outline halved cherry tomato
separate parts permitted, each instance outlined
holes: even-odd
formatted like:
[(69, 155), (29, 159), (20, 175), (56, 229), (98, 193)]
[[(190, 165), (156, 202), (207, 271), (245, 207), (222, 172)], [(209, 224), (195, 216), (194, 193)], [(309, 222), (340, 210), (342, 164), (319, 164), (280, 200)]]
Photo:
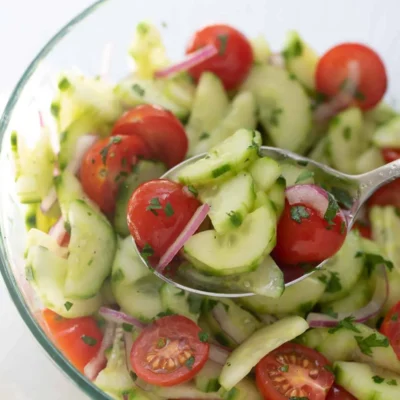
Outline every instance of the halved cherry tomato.
[(369, 207), (376, 206), (374, 205), (381, 206), (388, 206), (390, 205), (395, 207), (400, 208), (400, 179), (397, 179), (385, 185), (378, 189), (369, 199), (367, 203)]
[(380, 328), (381, 333), (388, 337), (389, 341), (399, 360), (400, 360), (400, 301), (392, 307), (387, 314)]
[(361, 236), (368, 239), (372, 239), (372, 233), (371, 226), (368, 224), (360, 221), (356, 221), (353, 226), (352, 229), (353, 230), (358, 230)]
[(199, 201), (184, 190), (184, 186), (178, 183), (167, 180), (153, 180), (142, 184), (133, 193), (128, 204), (128, 214), (127, 218), (130, 231), (138, 246), (143, 249), (146, 245), (150, 246), (155, 256), (161, 257), (182, 231), (200, 205)]
[(251, 46), (246, 37), (240, 32), (234, 28), (227, 25), (218, 24), (207, 26), (196, 32), (189, 45), (186, 51), (187, 55), (209, 44), (213, 44), (219, 50), (218, 54), (191, 68), (189, 72), (194, 79), (198, 80), (204, 71), (210, 71), (218, 76), (222, 81), (227, 90), (235, 89), (242, 83), (247, 76), (253, 63), (253, 54)]
[(287, 400), (290, 398), (306, 398), (309, 400), (324, 400), (327, 394), (334, 382), (334, 375), (326, 367), (330, 363), (324, 356), (315, 350), (299, 344), (291, 343), (286, 343), (281, 346), (264, 357), (256, 366), (256, 381), (258, 387), (265, 399), (272, 400)]
[(326, 400), (357, 400), (354, 396), (345, 390), (345, 389), (338, 385), (334, 384), (329, 392), (327, 397)]
[(70, 240), (71, 237), (69, 233), (67, 232), (66, 231), (58, 244), (63, 247), (68, 247)]
[(118, 187), (129, 173), (140, 158), (150, 158), (150, 151), (146, 144), (140, 137), (132, 136), (114, 136), (97, 141), (87, 152), (83, 159), (80, 170), (80, 177), (83, 188), (86, 193), (93, 201), (97, 203), (103, 212), (109, 215), (113, 212), (115, 205), (115, 199)]
[(49, 332), (56, 345), (65, 356), (78, 370), (82, 372), (86, 364), (98, 353), (103, 337), (103, 335), (96, 322), (92, 317), (86, 317), (67, 319), (60, 316), (49, 309), (45, 309), (42, 313), (44, 321), (44, 326)]
[(379, 55), (372, 49), (362, 44), (356, 43), (343, 43), (332, 48), (322, 56), (318, 63), (316, 71), (316, 83), (317, 91), (328, 96), (333, 97), (341, 91), (345, 82), (349, 75), (348, 64), (353, 61), (357, 62), (359, 66), (359, 82), (357, 86), (357, 90), (354, 96), (354, 103), (364, 110), (374, 107), (382, 98), (386, 91), (387, 85), (387, 77), (385, 67)]
[(286, 199), (284, 211), (279, 221), (277, 229), (277, 244), (272, 253), (275, 260), (279, 263), (292, 265), (297, 264), (319, 262), (333, 256), (341, 247), (346, 237), (346, 224), (342, 216), (338, 213), (330, 223), (322, 217), (313, 209), (301, 204), (290, 205)]
[(386, 163), (389, 163), (396, 160), (400, 158), (400, 149), (386, 148), (385, 148), (381, 150), (381, 153)]
[(183, 316), (175, 315), (162, 317), (143, 329), (143, 330), (133, 345), (130, 356), (132, 368), (139, 377), (148, 383), (161, 386), (172, 386), (192, 379), (196, 374), (204, 365), (208, 358), (209, 348), (209, 344), (200, 340), (199, 335), (202, 329), (191, 320)]
[(112, 135), (121, 135), (138, 136), (145, 141), (151, 151), (151, 157), (165, 163), (169, 169), (171, 168), (184, 160), (188, 147), (188, 140), (183, 126), (179, 120), (169, 111), (153, 105), (140, 105), (126, 112), (116, 123), (113, 128)]

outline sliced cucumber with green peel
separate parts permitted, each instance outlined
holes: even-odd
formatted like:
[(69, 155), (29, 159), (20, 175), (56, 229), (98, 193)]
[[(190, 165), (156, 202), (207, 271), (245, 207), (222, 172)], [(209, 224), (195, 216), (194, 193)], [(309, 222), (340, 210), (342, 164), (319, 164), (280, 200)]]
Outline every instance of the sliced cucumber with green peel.
[(333, 366), (336, 378), (336, 382), (359, 400), (398, 400), (400, 395), (400, 377), (386, 370), (382, 369), (366, 364), (351, 362), (337, 361)]
[(310, 329), (307, 331), (298, 338), (297, 341), (302, 344), (313, 349), (317, 348), (326, 338), (330, 335), (327, 330), (323, 329)]
[(295, 31), (289, 31), (287, 38), (286, 43), (282, 52), (286, 63), (286, 67), (296, 78), (302, 84), (309, 90), (315, 90), (315, 74), (316, 68), (319, 58), (318, 54), (300, 38), (299, 34)]
[(400, 116), (396, 116), (396, 117), (390, 120), (386, 123), (377, 129), (373, 136), (372, 140), (375, 145), (379, 148), (396, 148), (400, 147)]
[(36, 246), (40, 246), (45, 248), (49, 250), (56, 255), (63, 258), (66, 258), (68, 254), (68, 250), (64, 247), (59, 246), (56, 239), (42, 231), (35, 228), (29, 230), (27, 237), (27, 254), (30, 248)]
[(381, 151), (375, 147), (371, 147), (363, 153), (357, 158), (355, 166), (355, 173), (360, 174), (365, 173), (384, 165), (385, 163), (384, 159), (383, 159)]
[(278, 218), (280, 217), (284, 209), (285, 205), (285, 196), (286, 182), (284, 178), (280, 177), (272, 186), (267, 193), (267, 194), (275, 209)]
[(208, 215), (212, 222), (215, 231), (221, 234), (225, 233), (240, 226), (243, 222), (248, 213), (252, 210), (255, 198), (254, 185), (251, 175), (247, 172), (242, 172), (237, 175), (222, 183), (207, 187), (198, 191), (201, 202), (206, 203), (210, 205), (210, 210)]
[(198, 185), (210, 184), (230, 177), (236, 173), (244, 169), (254, 160), (258, 157), (258, 151), (261, 144), (261, 136), (259, 132), (245, 129), (240, 129), (223, 142), (211, 149), (207, 156), (189, 165), (181, 170), (178, 177), (180, 181), (185, 184)]
[(261, 157), (253, 162), (249, 167), (249, 171), (254, 180), (256, 187), (264, 191), (268, 191), (279, 177), (281, 174), (281, 168), (279, 164), (274, 160), (268, 157)]
[(68, 218), (71, 228), (71, 238), (68, 248), (69, 252), (68, 263), (68, 270), (65, 283), (64, 290), (65, 295), (72, 298), (81, 299), (89, 298), (95, 296), (99, 291), (106, 277), (110, 274), (116, 248), (116, 236), (106, 217), (81, 200), (76, 200), (69, 205)]
[(139, 162), (135, 168), (135, 172), (128, 176), (125, 181), (120, 184), (118, 191), (114, 217), (114, 226), (117, 233), (125, 237), (130, 234), (127, 222), (127, 208), (129, 200), (134, 190), (141, 184), (147, 181), (158, 178), (166, 172), (166, 168), (163, 163), (144, 160)]
[(384, 124), (388, 122), (395, 117), (399, 115), (398, 114), (391, 106), (386, 103), (382, 101), (372, 109), (364, 113), (365, 119), (373, 122), (378, 125), (380, 125)]
[(219, 375), (222, 369), (222, 366), (216, 363), (209, 359), (204, 366), (200, 371), (200, 372), (195, 375), (194, 381), (196, 388), (202, 392), (208, 393), (211, 392), (217, 392), (220, 387), (218, 380)]
[(307, 170), (307, 168), (301, 167), (297, 165), (286, 163), (280, 163), (281, 170), (281, 174), (285, 181), (287, 187), (292, 186), (298, 184), (314, 184), (314, 175), (312, 171)]
[(296, 316), (287, 317), (272, 324), (256, 331), (243, 342), (239, 347), (234, 350), (228, 358), (221, 372), (219, 379), (221, 386), (226, 390), (230, 390), (247, 375), (251, 370), (263, 357), (283, 344), (295, 338), (300, 335), (308, 329), (308, 324), (303, 318)]
[(272, 54), (270, 47), (263, 34), (258, 36), (252, 39), (250, 39), (250, 43), (253, 51), (254, 59), (254, 63), (257, 64), (264, 64), (268, 63), (270, 55)]
[(255, 95), (259, 111), (259, 119), (271, 138), (275, 146), (281, 148), (297, 152), (302, 151), (308, 144), (308, 138), (311, 128), (312, 118), (310, 106), (310, 101), (304, 89), (298, 81), (290, 79), (288, 72), (281, 68), (269, 65), (255, 65), (240, 90), (250, 91)]
[(164, 399), (182, 399), (205, 400), (214, 400), (220, 397), (217, 392), (208, 392), (210, 393), (203, 392), (195, 387), (191, 382), (168, 387), (153, 386), (153, 393), (159, 396)]
[(256, 269), (263, 257), (269, 253), (275, 245), (276, 241), (276, 217), (272, 209), (265, 206), (252, 212), (246, 217), (241, 225), (235, 230), (219, 236), (214, 230), (203, 231), (192, 236), (186, 243), (184, 247), (184, 252), (189, 261), (198, 269), (207, 273), (218, 275), (230, 275), (245, 272), (250, 272)]

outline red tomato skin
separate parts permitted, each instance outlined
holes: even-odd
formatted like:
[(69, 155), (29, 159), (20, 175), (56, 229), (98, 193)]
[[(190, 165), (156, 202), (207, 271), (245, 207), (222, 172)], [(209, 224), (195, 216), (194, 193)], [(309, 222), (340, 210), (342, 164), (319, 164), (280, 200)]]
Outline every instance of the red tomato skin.
[(388, 148), (383, 148), (385, 149), (381, 149), (381, 153), (386, 163), (389, 163), (396, 160), (400, 158), (400, 149)]
[[(186, 192), (181, 184), (167, 180), (158, 179), (144, 183), (136, 189), (129, 200), (127, 221), (131, 234), (135, 240), (138, 247), (142, 248), (147, 244), (151, 246), (154, 251), (154, 255), (161, 257), (171, 245), (182, 231), (200, 205), (198, 200)], [(148, 210), (151, 200), (158, 197), (162, 209), (152, 210)], [(164, 209), (169, 202), (174, 212), (173, 216), (167, 216)]]
[(318, 63), (315, 76), (317, 91), (331, 97), (335, 96), (341, 89), (341, 87), (348, 75), (348, 62), (354, 61), (358, 61), (360, 66), (360, 81), (358, 85), (358, 92), (363, 95), (364, 99), (359, 98), (355, 98), (354, 103), (362, 109), (365, 110), (372, 108), (381, 100), (387, 89), (387, 76), (385, 67), (379, 55), (372, 49), (360, 43), (343, 43), (332, 48), (321, 57)]
[(400, 301), (392, 307), (387, 314), (380, 328), (381, 333), (388, 337), (389, 341), (395, 352), (398, 359), (400, 360)]
[(336, 384), (334, 384), (329, 392), (327, 397), (326, 400), (357, 400), (355, 397), (340, 386)]
[(346, 229), (343, 229), (342, 222), (345, 222), (339, 214), (333, 219), (334, 225), (330, 225), (311, 208), (304, 206), (309, 214), (309, 218), (302, 219), (300, 224), (291, 218), (291, 207), (303, 204), (296, 204), (290, 205), (286, 199), (284, 211), (279, 221), (277, 229), (277, 244), (272, 253), (275, 260), (279, 263), (290, 265), (306, 263), (320, 262), (334, 255), (341, 247), (346, 237)]
[(151, 158), (164, 162), (169, 169), (183, 161), (186, 155), (188, 148), (188, 139), (184, 128), (181, 122), (169, 111), (157, 106), (151, 105), (140, 105), (126, 112), (115, 124), (112, 131), (112, 135), (119, 135), (138, 136), (146, 142), (151, 152)]
[(106, 215), (110, 215), (114, 212), (117, 191), (119, 186), (123, 181), (125, 176), (131, 173), (133, 167), (140, 158), (149, 158), (150, 151), (144, 141), (137, 137), (119, 136), (112, 138), (106, 138), (98, 141), (88, 150), (83, 159), (80, 170), (80, 179), (85, 192), (100, 208)]
[(363, 224), (358, 221), (356, 221), (353, 226), (352, 229), (353, 230), (358, 230), (361, 236), (367, 239), (372, 239), (372, 230), (370, 225)]
[[(257, 365), (255, 370), (256, 374), (256, 383), (265, 400), (286, 400), (291, 397), (306, 397), (310, 400), (325, 400), (327, 394), (334, 382), (334, 375), (324, 367), (329, 365), (329, 361), (321, 354), (315, 350), (299, 344), (288, 342), (277, 348), (262, 359)], [(318, 370), (318, 377), (314, 380), (307, 375), (308, 368), (302, 368), (300, 362), (295, 366), (287, 358), (288, 371), (280, 374), (286, 378), (286, 382), (293, 385), (286, 388), (281, 387), (279, 391), (275, 386), (270, 373), (284, 365), (275, 358), (280, 355), (284, 356), (287, 354), (295, 354), (297, 360), (304, 359), (308, 359), (314, 363), (313, 368)], [(302, 389), (304, 394), (298, 393), (296, 394), (291, 391), (295, 389)], [(295, 381), (290, 381), (292, 373)], [(301, 382), (302, 386), (295, 385)]]
[[(231, 90), (237, 88), (246, 78), (252, 66), (254, 59), (252, 48), (246, 37), (240, 32), (234, 28), (227, 25), (217, 24), (219, 25), (209, 25), (196, 32), (187, 48), (186, 53), (189, 54), (208, 44), (212, 44), (219, 50), (218, 54), (193, 67), (189, 71), (190, 74), (197, 82), (204, 71), (210, 71), (219, 77), (222, 81), (226, 90)], [(221, 38), (227, 37), (224, 45), (220, 38)]]
[(394, 206), (400, 209), (400, 179), (397, 179), (385, 185), (380, 188), (368, 199), (367, 204), (369, 207), (376, 206)]
[[(148, 383), (167, 387), (191, 380), (197, 374), (207, 361), (209, 352), (209, 343), (200, 341), (199, 336), (201, 328), (191, 320), (183, 316), (177, 315), (171, 315), (157, 320), (143, 330), (133, 345), (130, 356), (131, 364), (134, 371), (141, 379)], [(171, 372), (155, 372), (146, 359), (149, 352), (154, 353), (154, 349), (160, 339), (165, 339), (174, 346), (181, 350), (181, 346), (187, 346), (194, 357), (194, 363), (189, 367), (184, 363)], [(177, 353), (168, 352), (169, 357)]]
[[(100, 348), (103, 337), (103, 335), (96, 322), (92, 317), (84, 317), (69, 319), (64, 318), (46, 308), (42, 313), (45, 328), (49, 333), (58, 348), (71, 363), (82, 373), (86, 364), (97, 354)], [(82, 336), (87, 336), (96, 340), (96, 343), (92, 346), (87, 344), (82, 340)]]

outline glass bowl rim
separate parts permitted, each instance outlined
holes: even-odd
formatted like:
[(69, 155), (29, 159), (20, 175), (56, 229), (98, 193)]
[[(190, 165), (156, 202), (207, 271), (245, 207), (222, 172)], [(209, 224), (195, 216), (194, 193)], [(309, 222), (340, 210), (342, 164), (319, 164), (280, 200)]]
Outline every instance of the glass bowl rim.
[[(1, 225), (0, 230), (2, 239), (0, 242), (0, 271), (3, 278), (9, 294), (15, 306), (26, 325), (37, 341), (55, 363), (60, 370), (64, 373), (87, 395), (91, 398), (101, 400), (109, 398), (104, 392), (92, 383), (73, 367), (50, 340), (38, 323), (30, 311), (12, 273), (7, 265), (7, 253), (4, 242), (5, 237)], [(53, 49), (74, 27), (82, 22), (96, 11), (98, 7), (110, 1), (111, 0), (98, 0), (83, 10), (60, 29), (43, 47), (29, 65), (17, 83), (8, 100), (0, 119), (0, 133), (1, 147), (4, 146), (3, 138), (9, 126), (10, 118), (23, 90), (40, 63)]]

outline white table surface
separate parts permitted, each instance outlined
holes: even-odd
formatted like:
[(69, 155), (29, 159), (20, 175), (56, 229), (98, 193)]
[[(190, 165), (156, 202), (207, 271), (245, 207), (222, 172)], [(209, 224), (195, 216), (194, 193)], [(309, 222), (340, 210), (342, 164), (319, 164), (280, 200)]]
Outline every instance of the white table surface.
[[(20, 317), (9, 296), (1, 276), (0, 279), (0, 400), (84, 400), (88, 399), (50, 360), (30, 332)], [(37, 0), (33, 1), (23, 0), (0, 0), (0, 47), (2, 56), (0, 71), (0, 111), (4, 104), (4, 100), (12, 89), (29, 63), (40, 49), (59, 28), (92, 2), (91, 0)]]

